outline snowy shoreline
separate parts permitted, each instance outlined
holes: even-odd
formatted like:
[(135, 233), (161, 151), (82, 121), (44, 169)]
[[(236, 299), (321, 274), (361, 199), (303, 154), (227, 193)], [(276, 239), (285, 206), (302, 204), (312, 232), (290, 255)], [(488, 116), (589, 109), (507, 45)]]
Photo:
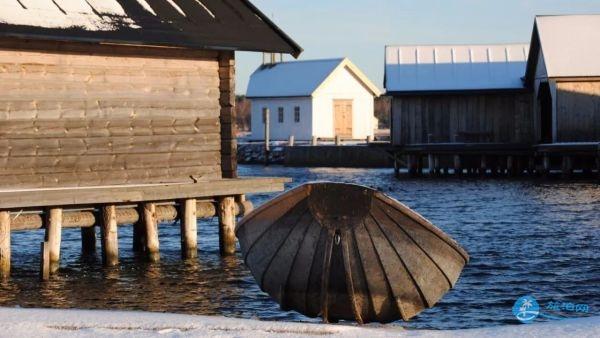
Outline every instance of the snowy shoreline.
[(423, 330), (407, 330), (397, 325), (359, 327), (355, 326), (278, 322), (240, 319), (211, 316), (201, 316), (159, 313), (112, 311), (0, 308), (0, 336), (11, 337), (30, 337), (34, 335), (46, 336), (77, 337), (91, 336), (148, 337), (162, 336), (175, 337), (183, 336), (236, 337), (271, 337), (322, 336), (345, 337), (395, 337), (399, 336), (420, 337), (500, 337), (521, 336), (536, 337), (559, 336), (600, 337), (600, 317), (593, 317), (574, 319), (545, 323), (522, 325), (512, 325), (475, 329), (445, 331)]

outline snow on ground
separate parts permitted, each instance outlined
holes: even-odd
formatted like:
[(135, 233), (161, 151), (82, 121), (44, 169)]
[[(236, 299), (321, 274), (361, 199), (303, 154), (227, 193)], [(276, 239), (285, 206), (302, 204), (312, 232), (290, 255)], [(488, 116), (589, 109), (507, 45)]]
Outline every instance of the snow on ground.
[(364, 337), (513, 337), (521, 336), (532, 337), (560, 337), (564, 336), (589, 337), (600, 337), (600, 317), (583, 318), (536, 324), (502, 326), (478, 329), (445, 331), (421, 330), (406, 330), (397, 325), (379, 325), (364, 327), (345, 325), (335, 325), (277, 322), (215, 317), (157, 313), (112, 311), (68, 310), (29, 309), (13, 308), (0, 308), (0, 336), (5, 337), (59, 336), (64, 337), (108, 336), (119, 337), (199, 337), (295, 337), (299, 336)]

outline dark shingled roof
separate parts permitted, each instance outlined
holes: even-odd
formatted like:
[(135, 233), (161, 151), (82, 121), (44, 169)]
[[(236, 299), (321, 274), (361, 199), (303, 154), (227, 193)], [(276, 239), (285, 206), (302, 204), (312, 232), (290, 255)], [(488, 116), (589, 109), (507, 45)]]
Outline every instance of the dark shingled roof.
[[(49, 12), (47, 8), (40, 9), (39, 0), (14, 0), (17, 8), (0, 8), (4, 13), (0, 18), (0, 37), (12, 37), (49, 40), (95, 42), (191, 48), (195, 49), (238, 50), (286, 53), (297, 56), (302, 52), (302, 48), (289, 37), (251, 3), (245, 0), (112, 0), (121, 6), (125, 15), (115, 15), (115, 13), (103, 13), (97, 1), (81, 0), (81, 6), (91, 7), (85, 12), (71, 12), (60, 6), (61, 2), (47, 2), (55, 5), (61, 13), (50, 13), (55, 16), (49, 18), (50, 24), (38, 24), (39, 20), (29, 21), (11, 17), (13, 12), (21, 16)], [(57, 17), (63, 21), (69, 21), (69, 15), (73, 15), (78, 20), (87, 16), (91, 22), (100, 23), (99, 28), (95, 29), (79, 25), (52, 25), (52, 20)], [(31, 2), (39, 7), (28, 6)]]

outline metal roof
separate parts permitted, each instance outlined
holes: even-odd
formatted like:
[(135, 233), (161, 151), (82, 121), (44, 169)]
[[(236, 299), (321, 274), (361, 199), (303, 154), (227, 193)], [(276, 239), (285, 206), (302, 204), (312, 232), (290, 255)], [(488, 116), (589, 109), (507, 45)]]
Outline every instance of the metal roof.
[(528, 83), (535, 77), (535, 67), (538, 61), (540, 51), (542, 52), (548, 77), (600, 77), (600, 15), (565, 15), (563, 16), (540, 16), (536, 17), (532, 36), (531, 49), (527, 73)]
[(378, 96), (380, 95), (379, 89), (347, 58), (338, 58), (334, 59), (326, 59), (284, 62), (262, 65), (251, 75), (247, 92), (247, 97), (295, 97), (310, 96), (339, 68), (346, 67), (373, 95)]
[(301, 48), (247, 0), (0, 0), (0, 37), (11, 37), (67, 41), (99, 42), (222, 50), (241, 50), (289, 53), (296, 56), (303, 52)]
[(401, 92), (434, 92), (520, 89), (524, 87), (522, 79), (525, 73), (528, 50), (528, 44), (499, 44), (497, 45), (472, 45), (390, 46), (386, 47), (385, 60), (385, 87), (388, 93)]

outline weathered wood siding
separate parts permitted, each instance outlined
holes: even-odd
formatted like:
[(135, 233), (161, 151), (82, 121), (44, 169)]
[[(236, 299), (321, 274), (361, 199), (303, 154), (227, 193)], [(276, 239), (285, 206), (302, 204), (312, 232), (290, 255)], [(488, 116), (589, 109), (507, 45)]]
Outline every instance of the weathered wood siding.
[(453, 142), (483, 142), (506, 143), (527, 143), (532, 141), (533, 133), (532, 100), (531, 94), (525, 93), (490, 93), (488, 94), (431, 95), (397, 96), (393, 98), (392, 111), (392, 136), (394, 145), (409, 144)]
[(56, 53), (0, 50), (0, 188), (19, 187), (40, 187), (169, 182), (187, 180), (192, 175), (198, 178), (221, 178), (220, 101), (221, 97), (218, 54), (213, 52), (183, 57), (175, 50), (172, 57), (158, 57), (154, 55), (134, 56), (135, 48), (127, 47), (129, 51), (120, 56), (117, 47), (112, 47), (116, 54), (110, 57), (106, 51), (96, 54), (89, 49), (88, 55), (61, 51)]
[(557, 107), (556, 114), (557, 142), (575, 142), (600, 141), (600, 81), (594, 82), (557, 82), (556, 101)]

